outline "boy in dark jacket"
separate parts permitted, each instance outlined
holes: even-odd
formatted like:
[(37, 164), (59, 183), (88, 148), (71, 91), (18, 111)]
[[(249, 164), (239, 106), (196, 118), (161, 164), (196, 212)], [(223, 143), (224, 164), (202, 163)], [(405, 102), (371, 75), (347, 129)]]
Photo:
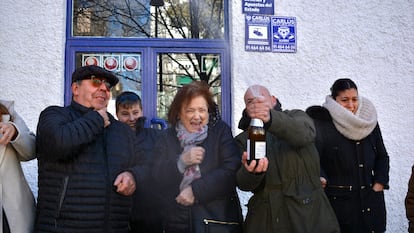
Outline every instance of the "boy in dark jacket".
[[(156, 140), (160, 131), (156, 129), (144, 127), (146, 118), (143, 115), (141, 98), (136, 93), (127, 91), (120, 94), (116, 99), (115, 107), (118, 120), (129, 125), (136, 135), (136, 141), (138, 145), (140, 154), (143, 154), (146, 158), (147, 164), (149, 167), (152, 159), (152, 151)], [(160, 194), (154, 187), (154, 182), (148, 178), (143, 184), (137, 186), (137, 189), (133, 196), (132, 212), (130, 218), (130, 233), (163, 233), (161, 211), (159, 205), (159, 198), (156, 197)]]

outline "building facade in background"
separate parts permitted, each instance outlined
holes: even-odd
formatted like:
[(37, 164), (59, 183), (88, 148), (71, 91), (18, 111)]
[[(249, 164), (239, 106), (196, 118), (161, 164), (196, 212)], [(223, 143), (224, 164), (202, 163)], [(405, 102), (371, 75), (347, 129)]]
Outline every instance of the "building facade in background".
[[(360, 95), (369, 98), (376, 106), (385, 144), (390, 157), (390, 190), (385, 191), (387, 210), (387, 232), (405, 232), (407, 227), (403, 202), (412, 165), (414, 161), (414, 103), (414, 2), (399, 0), (380, 2), (372, 0), (337, 2), (315, 2), (279, 0), (265, 2), (273, 5), (273, 13), (264, 8), (265, 13), (277, 18), (295, 19), (295, 25), (281, 25), (276, 36), (267, 27), (266, 20), (245, 26), (249, 14), (244, 7), (252, 1), (223, 0), (219, 1), (202, 0), (160, 1), (140, 0), (128, 1), (130, 5), (116, 1), (101, 1), (59, 0), (41, 4), (30, 1), (18, 1), (4, 0), (0, 9), (0, 99), (15, 99), (15, 107), (28, 124), (31, 130), (35, 131), (40, 112), (48, 105), (66, 105), (71, 101), (70, 76), (75, 67), (88, 64), (97, 64), (116, 73), (122, 80), (113, 93), (113, 97), (123, 90), (131, 90), (141, 95), (145, 104), (144, 114), (152, 118), (164, 118), (172, 97), (179, 86), (200, 79), (208, 81), (214, 92), (224, 120), (230, 124), (235, 135), (241, 131), (236, 127), (244, 106), (243, 96), (247, 86), (257, 83), (264, 85), (280, 100), (284, 109), (304, 109), (312, 105), (323, 103), (331, 85), (337, 78), (348, 77), (354, 80), (358, 86)], [(293, 52), (267, 50), (245, 45), (251, 43), (291, 43), (294, 34), (295, 48)], [(35, 194), (37, 194), (37, 161), (23, 163), (26, 176)], [(250, 194), (240, 192), (243, 204), (247, 203)]]

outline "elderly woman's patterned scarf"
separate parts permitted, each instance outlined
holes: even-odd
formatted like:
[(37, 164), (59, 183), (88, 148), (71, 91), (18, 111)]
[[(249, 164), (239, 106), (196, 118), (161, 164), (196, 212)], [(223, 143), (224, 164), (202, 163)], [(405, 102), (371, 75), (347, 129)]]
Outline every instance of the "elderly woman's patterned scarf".
[[(182, 124), (181, 121), (178, 121), (176, 126), (177, 136), (178, 140), (179, 140), (184, 152), (195, 146), (200, 144), (207, 138), (208, 132), (208, 126), (206, 125), (201, 128), (200, 131), (193, 133), (188, 132)], [(183, 179), (180, 185), (180, 190), (182, 190), (190, 185), (192, 181), (201, 177), (200, 169), (198, 165), (187, 166), (183, 175)]]

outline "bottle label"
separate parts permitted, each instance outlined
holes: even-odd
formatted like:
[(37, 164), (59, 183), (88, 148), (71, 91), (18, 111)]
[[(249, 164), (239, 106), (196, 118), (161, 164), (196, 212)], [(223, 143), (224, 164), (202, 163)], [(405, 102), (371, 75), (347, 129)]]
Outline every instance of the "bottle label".
[(266, 153), (266, 142), (262, 141), (257, 141), (255, 144), (255, 159), (260, 159), (265, 157)]
[(256, 141), (253, 145), (250, 143), (253, 143), (250, 139), (247, 139), (247, 160), (260, 159), (265, 157), (266, 153), (266, 142), (264, 141)]
[(250, 143), (250, 139), (247, 139), (247, 159), (248, 161), (251, 160), (251, 153), (250, 150), (251, 152)]

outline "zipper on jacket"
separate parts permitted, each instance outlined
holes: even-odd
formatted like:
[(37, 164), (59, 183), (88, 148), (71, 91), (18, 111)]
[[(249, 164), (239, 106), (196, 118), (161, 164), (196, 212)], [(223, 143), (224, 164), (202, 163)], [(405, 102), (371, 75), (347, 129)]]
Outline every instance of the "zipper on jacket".
[(209, 223), (215, 224), (230, 225), (239, 225), (239, 223), (237, 222), (231, 222), (223, 221), (208, 219), (203, 219), (203, 221), (205, 224), (206, 225), (211, 224)]
[(66, 194), (67, 188), (69, 177), (70, 176), (66, 176), (64, 179), (63, 188), (60, 198), (59, 202), (59, 206), (58, 210), (60, 214), (60, 212), (61, 208), (63, 204), (64, 198)]
[(110, 223), (111, 201), (112, 183), (110, 179), (109, 164), (107, 152), (106, 146), (107, 148), (107, 132), (105, 128), (103, 131), (103, 136), (102, 140), (103, 144), (103, 156), (105, 167), (105, 172), (106, 186), (106, 196), (105, 207), (104, 220), (105, 224), (104, 229), (110, 229)]
[(59, 203), (57, 211), (57, 214), (54, 220), (55, 226), (56, 229), (57, 227), (57, 220), (60, 216), (61, 209), (63, 205), (64, 197), (65, 199), (68, 184), (69, 178), (69, 176), (65, 176), (64, 181), (63, 179), (63, 184), (62, 191), (60, 196)]

